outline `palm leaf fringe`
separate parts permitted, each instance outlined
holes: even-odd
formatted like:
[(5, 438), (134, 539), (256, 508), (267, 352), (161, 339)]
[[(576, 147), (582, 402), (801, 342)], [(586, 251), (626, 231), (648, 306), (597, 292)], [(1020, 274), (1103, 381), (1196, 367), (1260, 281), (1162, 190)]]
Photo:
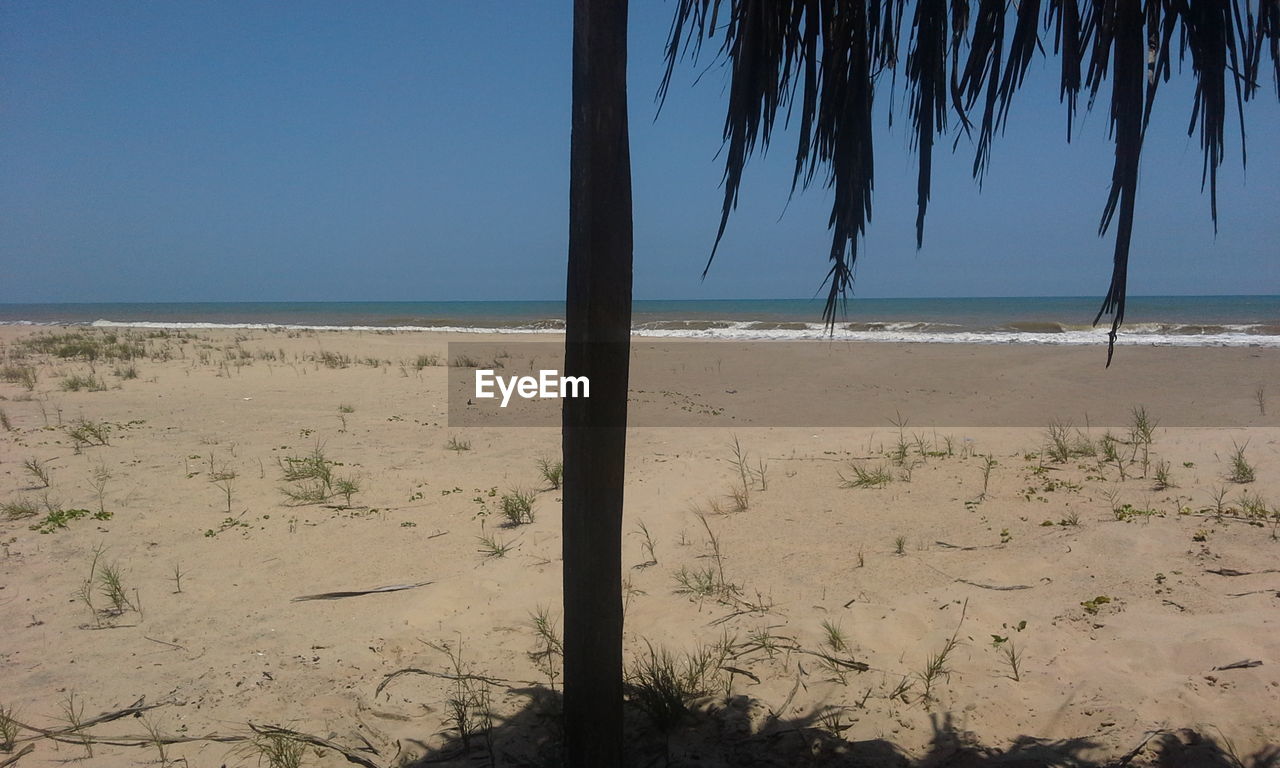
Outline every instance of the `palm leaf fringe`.
[[(1264, 48), (1273, 62), (1276, 93), (1280, 98), (1280, 0), (954, 0), (858, 0), (678, 0), (666, 48), (667, 67), (657, 97), (665, 99), (680, 58), (698, 59), (705, 41), (720, 37), (719, 57), (727, 62), (730, 75), (728, 107), (723, 131), (725, 164), (721, 218), (704, 276), (714, 259), (736, 205), (746, 163), (756, 151), (766, 152), (779, 117), (799, 117), (792, 193), (818, 181), (834, 192), (829, 225), (832, 237), (824, 319), (832, 329), (840, 306), (852, 287), (859, 242), (871, 218), (874, 180), (872, 108), (878, 83), (886, 73), (894, 83), (900, 69), (907, 85), (913, 144), (918, 154), (916, 241), (922, 246), (935, 140), (958, 125), (954, 146), (975, 129), (969, 113), (981, 105), (972, 174), (980, 184), (989, 165), (995, 134), (1006, 127), (1014, 97), (1036, 52), (1045, 52), (1043, 35), (1051, 36), (1053, 52), (1060, 59), (1059, 98), (1066, 108), (1066, 138), (1070, 142), (1081, 90), (1087, 90), (1087, 109), (1110, 80), (1109, 128), (1116, 152), (1111, 184), (1101, 217), (1099, 235), (1115, 230), (1112, 279), (1094, 323), (1109, 315), (1108, 365), (1123, 318), (1141, 147), (1159, 83), (1170, 79), (1175, 32), (1178, 63), (1189, 61), (1196, 86), (1188, 132), (1198, 135), (1203, 158), (1202, 187), (1208, 186), (1214, 230), (1217, 226), (1217, 170), (1223, 161), (1228, 98), (1233, 99), (1240, 124), (1241, 159), (1245, 162), (1244, 103), (1256, 94)], [(904, 19), (909, 18), (906, 57), (898, 57)]]

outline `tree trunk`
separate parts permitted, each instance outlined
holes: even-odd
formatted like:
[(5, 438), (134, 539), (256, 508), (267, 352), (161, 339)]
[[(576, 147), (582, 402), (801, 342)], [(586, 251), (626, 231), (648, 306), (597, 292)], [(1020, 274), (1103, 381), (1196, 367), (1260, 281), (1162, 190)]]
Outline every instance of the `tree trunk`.
[(632, 276), (632, 210), (626, 92), (627, 4), (625, 0), (574, 0), (574, 21), (569, 248), (567, 286), (565, 375), (589, 377), (590, 397), (563, 400), (563, 456), (564, 722), (567, 765), (581, 768), (615, 766), (622, 763), (622, 646), (621, 545)]

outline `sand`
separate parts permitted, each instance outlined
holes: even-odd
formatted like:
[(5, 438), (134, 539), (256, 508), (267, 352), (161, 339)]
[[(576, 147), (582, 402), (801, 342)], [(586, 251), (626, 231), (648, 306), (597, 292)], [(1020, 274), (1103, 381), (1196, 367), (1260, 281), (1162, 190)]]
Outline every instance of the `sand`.
[[(677, 654), (727, 647), (692, 718), (669, 740), (672, 765), (817, 764), (897, 764), (994, 753), (1041, 764), (1063, 752), (1087, 765), (1121, 757), (1164, 728), (1130, 764), (1151, 764), (1161, 753), (1209, 754), (1204, 739), (1246, 761), (1280, 745), (1280, 517), (1280, 353), (1264, 349), (1123, 348), (1107, 373), (1101, 348), (845, 344), (828, 368), (784, 347), (754, 375), (783, 401), (796, 369), (853, 389), (859, 412), (842, 426), (635, 427), (630, 435), (624, 548), (628, 661), (661, 646)], [(196, 331), (156, 338), (133, 332), (147, 350), (128, 379), (125, 363), (22, 354), (18, 342), (49, 329), (0, 328), (6, 365), (34, 365), (35, 388), (1, 382), (0, 503), (34, 502), (36, 516), (0, 522), (0, 704), (25, 726), (62, 729), (69, 695), (87, 718), (141, 701), (156, 708), (88, 729), (95, 738), (128, 742), (152, 726), (165, 737), (252, 736), (247, 724), (286, 726), (346, 746), (381, 767), (452, 756), (442, 764), (486, 764), (490, 742), (480, 734), (460, 756), (447, 705), (457, 682), (414, 672), (383, 680), (398, 669), (448, 672), (447, 643), (490, 696), (497, 765), (547, 757), (538, 736), (549, 680), (530, 621), (539, 608), (560, 622), (560, 498), (538, 474), (537, 459), (559, 456), (556, 428), (447, 426), (447, 366), (415, 366), (419, 355), (445, 356), (447, 342), (498, 341), (518, 352), (523, 339), (419, 333)], [(1158, 423), (1145, 453), (1124, 441), (1119, 464), (1088, 455), (1056, 463), (1046, 454), (1046, 426), (1070, 419), (1096, 446), (1107, 431), (1128, 442), (1129, 408), (1140, 403)], [(34, 744), (21, 766), (156, 764), (155, 746), (59, 743), (22, 729), (17, 747)], [(360, 490), (316, 504), (290, 503), (280, 463), (319, 447)], [(246, 744), (199, 739), (167, 747), (166, 758), (197, 766), (259, 764)], [(114, 616), (98, 583), (91, 608), (78, 596), (98, 548), (98, 566), (118, 565), (128, 606)], [(630, 718), (636, 764), (662, 763), (663, 742), (639, 712)], [(533, 523), (504, 529), (497, 506), (512, 488), (534, 491)], [(677, 573), (710, 568), (725, 590), (700, 597), (677, 593)], [(109, 445), (76, 447), (66, 429), (81, 419), (108, 424)], [(734, 437), (759, 476), (750, 478), (745, 510), (729, 498), (741, 477), (732, 462)], [(45, 497), (53, 506), (90, 512), (46, 534), (30, 528), (46, 518)], [(292, 601), (300, 595), (414, 584), (412, 589), (329, 600)], [(883, 488), (842, 488), (855, 466), (893, 476)], [(1256, 473), (1250, 484), (1230, 482), (1229, 456), (1240, 445)], [(60, 384), (68, 374), (95, 375), (105, 391), (65, 391)], [(304, 765), (347, 765), (335, 749), (307, 748)], [(673, 374), (670, 392), (720, 402), (724, 392), (698, 392)], [(502, 558), (482, 554), (482, 532), (511, 547)], [(47, 490), (21, 464), (34, 457), (49, 469)], [(1156, 468), (1165, 461), (1173, 486), (1157, 489)], [(1017, 406), (992, 420), (983, 402)], [(932, 677), (927, 663), (955, 639)], [(824, 623), (839, 630), (844, 646), (834, 649)], [(1261, 666), (1214, 669), (1248, 659)]]

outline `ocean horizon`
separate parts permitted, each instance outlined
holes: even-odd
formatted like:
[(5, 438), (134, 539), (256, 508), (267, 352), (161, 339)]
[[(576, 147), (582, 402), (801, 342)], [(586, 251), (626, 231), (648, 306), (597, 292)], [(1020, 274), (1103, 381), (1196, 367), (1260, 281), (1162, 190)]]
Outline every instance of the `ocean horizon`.
[[(633, 332), (640, 337), (760, 340), (832, 339), (855, 341), (1063, 344), (1096, 343), (1105, 337), (1110, 319), (1092, 325), (1100, 302), (1097, 297), (977, 297), (943, 298), (850, 299), (830, 329), (822, 321), (823, 299), (636, 300), (633, 305)], [(565, 304), (561, 301), (365, 301), (357, 302), (232, 302), (0, 303), (0, 324), (114, 327), (438, 331), (485, 333), (562, 333)], [(1188, 346), (1249, 346), (1280, 347), (1280, 296), (1130, 296), (1119, 343)]]

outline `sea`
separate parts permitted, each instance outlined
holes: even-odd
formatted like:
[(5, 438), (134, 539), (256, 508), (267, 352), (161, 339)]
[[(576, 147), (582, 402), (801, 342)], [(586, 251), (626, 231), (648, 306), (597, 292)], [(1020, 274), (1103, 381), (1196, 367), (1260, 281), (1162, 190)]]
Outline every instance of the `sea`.
[[(1100, 302), (1096, 297), (1003, 297), (997, 298), (850, 298), (830, 328), (822, 322), (822, 299), (700, 300), (636, 300), (633, 309), (633, 332), (639, 337), (750, 340), (845, 340), (854, 341), (1062, 345), (1095, 344), (1105, 339), (1110, 320), (1092, 324)], [(334, 329), (555, 334), (564, 329), (564, 303), (555, 301), (470, 301), (378, 302), (80, 303), (0, 303), (0, 324), (187, 329), (233, 328), (250, 329)], [(1280, 348), (1280, 295), (1242, 296), (1130, 296), (1118, 344), (1188, 346), (1243, 346)]]

